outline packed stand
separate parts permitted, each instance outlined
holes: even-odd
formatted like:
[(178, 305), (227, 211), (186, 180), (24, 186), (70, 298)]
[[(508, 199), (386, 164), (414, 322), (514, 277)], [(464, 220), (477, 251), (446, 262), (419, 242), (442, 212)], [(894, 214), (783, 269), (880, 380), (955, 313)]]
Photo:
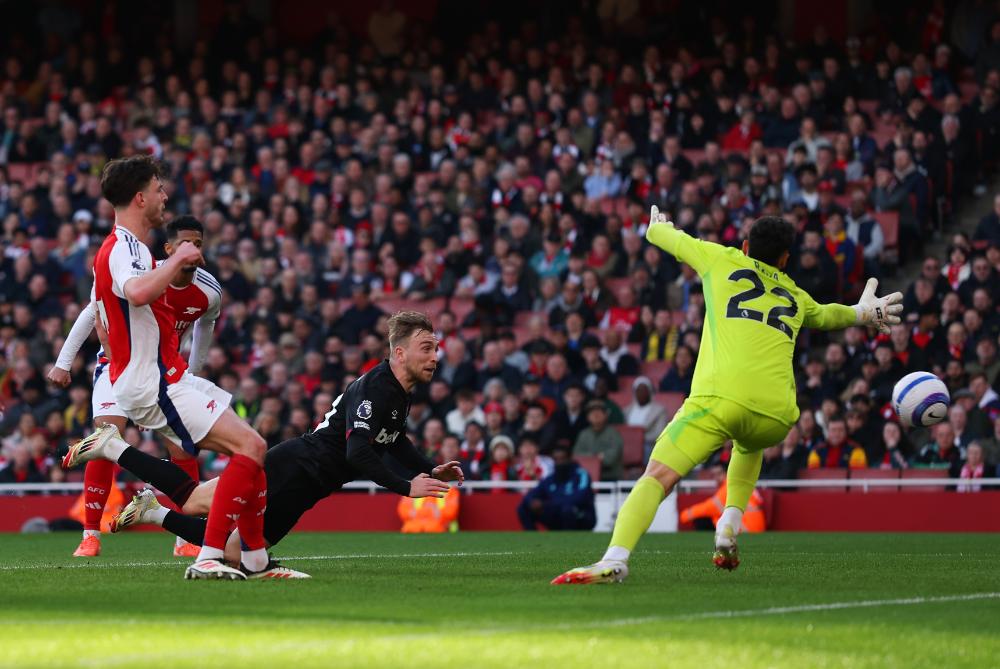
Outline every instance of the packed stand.
[[(596, 479), (636, 477), (656, 437), (689, 391), (705, 316), (698, 276), (643, 240), (650, 205), (656, 204), (693, 236), (740, 245), (756, 216), (785, 215), (801, 232), (789, 274), (819, 301), (853, 301), (865, 276), (886, 276), (921, 253), (921, 238), (950, 223), (956, 204), (989, 178), (1000, 125), (1000, 22), (993, 25), (977, 56), (948, 46), (939, 30), (909, 46), (870, 38), (835, 44), (821, 30), (798, 48), (716, 20), (699, 48), (620, 50), (574, 19), (557, 39), (544, 39), (527, 23), (511, 36), (487, 22), (446, 59), (442, 44), (417, 31), (386, 35), (395, 21), (375, 23), (369, 40), (357, 43), (335, 22), (309, 47), (289, 46), (236, 12), (218, 30), (228, 39), (181, 54), (161, 42), (154, 57), (83, 32), (50, 59), (8, 49), (0, 76), (3, 116), (0, 122), (0, 377), (3, 482), (61, 481), (55, 453), (88, 431), (95, 336), (76, 359), (67, 391), (46, 382), (46, 372), (90, 291), (92, 255), (113, 224), (113, 210), (100, 196), (100, 168), (112, 157), (150, 152), (170, 166), (169, 208), (203, 221), (208, 268), (225, 289), (223, 312), (203, 373), (235, 396), (234, 408), (272, 444), (312, 429), (347, 383), (386, 356), (386, 316), (402, 306), (427, 311), (440, 329), (441, 356), (437, 379), (413, 398), (409, 421), (413, 439), (441, 461), (460, 459), (473, 479), (538, 480), (552, 471), (552, 449), (567, 445)], [(783, 479), (813, 467), (890, 468), (942, 466), (963, 479), (993, 475), (1000, 458), (996, 296), (1000, 295), (1000, 197), (972, 240), (957, 236), (947, 259), (926, 258), (907, 294), (907, 322), (882, 339), (852, 327), (841, 340), (802, 336), (798, 372), (803, 418), (784, 444), (768, 450), (763, 476)], [(900, 431), (885, 403), (895, 379), (915, 369), (931, 369), (945, 377), (955, 399), (949, 420), (929, 434)], [(156, 438), (129, 427), (127, 441), (158, 453)], [(202, 461), (208, 473), (225, 466), (224, 457)]]

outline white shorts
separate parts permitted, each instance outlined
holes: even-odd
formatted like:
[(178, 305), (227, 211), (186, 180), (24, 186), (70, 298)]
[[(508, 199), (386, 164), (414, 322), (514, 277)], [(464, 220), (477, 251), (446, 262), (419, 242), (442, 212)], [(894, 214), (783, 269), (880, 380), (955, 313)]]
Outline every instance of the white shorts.
[(113, 393), (108, 367), (108, 363), (99, 363), (95, 368), (92, 395), (92, 414), (93, 418), (104, 416), (126, 417), (126, 411), (119, 406)]
[(177, 383), (171, 384), (162, 383), (157, 405), (127, 410), (128, 417), (142, 428), (154, 430), (191, 454), (198, 454), (197, 444), (205, 438), (215, 423), (230, 405), (232, 395), (207, 380), (186, 372)]

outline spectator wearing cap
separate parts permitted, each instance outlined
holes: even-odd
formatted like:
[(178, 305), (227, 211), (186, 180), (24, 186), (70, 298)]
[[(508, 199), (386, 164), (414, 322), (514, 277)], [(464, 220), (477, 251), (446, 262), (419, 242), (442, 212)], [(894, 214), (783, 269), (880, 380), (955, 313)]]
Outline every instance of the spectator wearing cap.
[(653, 444), (666, 426), (669, 418), (664, 407), (658, 403), (653, 401), (654, 389), (652, 381), (647, 376), (639, 376), (632, 382), (632, 392), (633, 400), (624, 411), (626, 425), (641, 427), (644, 431), (644, 443), (647, 451), (651, 449)]
[(574, 455), (597, 455), (601, 461), (601, 480), (609, 481), (622, 479), (623, 471), (622, 465), (623, 447), (623, 441), (620, 433), (608, 424), (608, 413), (603, 401), (597, 400), (591, 400), (586, 406), (588, 427), (581, 431), (576, 440), (573, 450)]
[[(509, 481), (517, 479), (513, 461), (514, 451), (514, 444), (510, 437), (503, 435), (496, 435), (489, 441), (489, 466), (482, 471), (483, 479), (493, 481)], [(496, 493), (502, 492), (500, 488), (492, 491)]]
[(505, 428), (505, 415), (502, 403), (498, 401), (490, 401), (485, 404), (483, 408), (485, 419), (484, 430), (486, 439), (490, 440), (494, 437), (503, 434), (510, 436)]

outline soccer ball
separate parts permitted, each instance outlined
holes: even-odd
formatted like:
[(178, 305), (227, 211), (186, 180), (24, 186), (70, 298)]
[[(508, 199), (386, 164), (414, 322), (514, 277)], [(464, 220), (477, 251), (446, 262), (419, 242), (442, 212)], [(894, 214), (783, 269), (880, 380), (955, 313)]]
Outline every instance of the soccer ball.
[(926, 427), (939, 423), (947, 417), (950, 397), (947, 387), (937, 376), (927, 372), (918, 371), (906, 375), (897, 382), (892, 392), (892, 404), (903, 425), (910, 427)]

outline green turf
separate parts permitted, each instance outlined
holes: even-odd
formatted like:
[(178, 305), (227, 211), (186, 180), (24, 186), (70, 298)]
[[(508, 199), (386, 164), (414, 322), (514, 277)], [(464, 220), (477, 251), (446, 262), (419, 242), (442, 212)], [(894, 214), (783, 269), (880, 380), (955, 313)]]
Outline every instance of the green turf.
[[(1000, 666), (1000, 583), (995, 560), (999, 541), (995, 535), (771, 534), (743, 538), (743, 564), (736, 573), (718, 573), (709, 563), (710, 534), (648, 535), (632, 561), (632, 577), (621, 586), (553, 587), (547, 583), (556, 573), (599, 557), (608, 537), (594, 534), (461, 534), (444, 536), (404, 536), (385, 534), (294, 534), (280, 545), (279, 556), (297, 557), (287, 563), (314, 575), (310, 582), (189, 582), (182, 580), (184, 561), (169, 557), (170, 540), (163, 534), (140, 533), (105, 538), (103, 557), (88, 561), (69, 558), (78, 535), (0, 536), (0, 667), (265, 667), (273, 669), (316, 667), (536, 667), (751, 668), (762, 667), (983, 668)], [(932, 599), (985, 593), (993, 597), (943, 601)]]

